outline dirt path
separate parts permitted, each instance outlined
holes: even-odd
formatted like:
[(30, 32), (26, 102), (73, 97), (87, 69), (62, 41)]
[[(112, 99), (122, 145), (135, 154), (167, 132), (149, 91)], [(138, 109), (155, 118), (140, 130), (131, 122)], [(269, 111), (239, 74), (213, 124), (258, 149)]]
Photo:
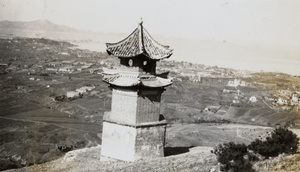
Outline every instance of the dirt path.
[(272, 107), (263, 99), (262, 99), (265, 104), (271, 109), (275, 109), (274, 110), (276, 109)]
[(236, 133), (237, 137), (241, 138), (250, 142), (252, 141), (252, 140), (242, 136), (239, 134), (239, 128), (237, 126), (236, 131)]

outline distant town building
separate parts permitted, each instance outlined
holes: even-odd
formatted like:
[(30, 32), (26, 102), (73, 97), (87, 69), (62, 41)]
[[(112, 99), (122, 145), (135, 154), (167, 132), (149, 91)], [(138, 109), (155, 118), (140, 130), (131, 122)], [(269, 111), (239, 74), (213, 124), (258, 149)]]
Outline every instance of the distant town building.
[(220, 106), (209, 106), (205, 107), (206, 108), (202, 111), (205, 112), (209, 112), (216, 113), (220, 108)]
[(229, 93), (236, 94), (240, 94), (240, 90), (238, 90), (234, 87), (229, 86), (225, 86), (223, 90), (223, 93)]
[(59, 68), (58, 72), (59, 71), (60, 72), (67, 73), (71, 73), (76, 70), (75, 69), (73, 66), (68, 66), (64, 67)]
[(5, 63), (0, 63), (0, 67), (7, 67), (9, 65)]
[(75, 91), (71, 91), (67, 92), (67, 95), (65, 95), (69, 98), (72, 98), (79, 97), (79, 92)]
[(236, 99), (231, 102), (234, 104), (239, 104), (240, 102), (240, 101)]
[(246, 86), (246, 82), (245, 81), (241, 81), (240, 84), (240, 86)]
[(257, 98), (255, 96), (251, 96), (249, 99), (249, 101), (253, 103), (257, 102)]
[(236, 87), (240, 85), (240, 80), (235, 79), (232, 81), (231, 79), (228, 83), (227, 86), (229, 86)]
[(298, 95), (295, 91), (294, 93), (292, 93), (291, 97), (291, 101), (294, 103), (298, 103), (299, 101)]
[(93, 90), (95, 87), (93, 86), (86, 86), (82, 87), (75, 90), (81, 94), (85, 93), (85, 92)]
[(288, 101), (287, 100), (280, 97), (277, 99), (277, 103), (280, 105), (287, 105), (288, 103)]
[(246, 82), (245, 81), (237, 80), (239, 79), (235, 79), (232, 81), (233, 80), (228, 81), (227, 87), (228, 86), (234, 87), (241, 86), (246, 86)]
[(58, 54), (65, 55), (69, 55), (69, 53), (67, 52), (61, 52)]

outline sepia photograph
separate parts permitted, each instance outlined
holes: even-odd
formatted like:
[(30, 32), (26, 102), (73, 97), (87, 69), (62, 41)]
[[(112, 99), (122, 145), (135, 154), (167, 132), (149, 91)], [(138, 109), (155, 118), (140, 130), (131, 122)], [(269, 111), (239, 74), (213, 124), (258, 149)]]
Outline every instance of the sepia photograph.
[(300, 0), (187, 0), (151, 0), (0, 0), (0, 171), (13, 172), (100, 172), (251, 172), (300, 172)]

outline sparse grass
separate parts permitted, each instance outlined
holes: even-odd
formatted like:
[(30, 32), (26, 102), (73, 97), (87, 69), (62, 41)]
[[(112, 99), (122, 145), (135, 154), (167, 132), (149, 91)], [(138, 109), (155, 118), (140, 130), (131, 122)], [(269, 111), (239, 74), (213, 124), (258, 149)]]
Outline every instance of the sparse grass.
[[(25, 120), (12, 120), (0, 118), (0, 123), (1, 127), (0, 134), (1, 139), (0, 146), (0, 162), (1, 166), (0, 170), (4, 170), (8, 168), (19, 168), (25, 166), (46, 162), (60, 157), (64, 154), (57, 149), (56, 145), (73, 145), (74, 148), (81, 148), (85, 147), (88, 142), (84, 136), (87, 132), (69, 129), (60, 127), (56, 125), (47, 124), (42, 122), (33, 122)], [(100, 139), (95, 135), (89, 137), (90, 141), (96, 142), (100, 143)], [(11, 162), (6, 161), (6, 159), (12, 159)]]
[(228, 142), (233, 141), (237, 143), (243, 143), (248, 144), (257, 138), (261, 135), (266, 137), (266, 132), (271, 132), (274, 128), (246, 125), (236, 124), (226, 124), (208, 123), (203, 124), (175, 124), (172, 126), (167, 128), (167, 133), (166, 137), (167, 146), (172, 147), (179, 147), (183, 146), (187, 147), (192, 146), (208, 146), (213, 147), (219, 144)]
[(300, 159), (300, 155), (299, 153), (294, 155), (284, 157), (284, 155), (280, 156), (274, 160), (272, 167), (271, 165), (268, 171), (300, 171), (300, 163), (299, 165)]

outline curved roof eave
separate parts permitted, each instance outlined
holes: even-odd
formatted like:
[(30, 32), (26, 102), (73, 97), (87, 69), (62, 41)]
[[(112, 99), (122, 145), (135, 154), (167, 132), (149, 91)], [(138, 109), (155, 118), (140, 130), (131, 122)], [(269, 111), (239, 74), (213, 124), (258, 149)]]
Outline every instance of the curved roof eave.
[(156, 60), (160, 60), (165, 58), (169, 58), (172, 54), (173, 50), (168, 47), (170, 46), (163, 45), (159, 43), (149, 34), (147, 30), (143, 28), (142, 23), (140, 23), (139, 27), (134, 30), (131, 34), (124, 39), (118, 42), (114, 43), (106, 43), (107, 48), (106, 50), (109, 55), (113, 55), (122, 58), (126, 58), (135, 57), (140, 55), (143, 54), (149, 58), (149, 59)]
[(120, 41), (113, 43), (105, 43), (107, 47), (110, 46), (114, 46), (126, 41), (129, 37), (133, 35), (133, 34), (140, 29), (136, 28), (134, 31), (125, 38)]

